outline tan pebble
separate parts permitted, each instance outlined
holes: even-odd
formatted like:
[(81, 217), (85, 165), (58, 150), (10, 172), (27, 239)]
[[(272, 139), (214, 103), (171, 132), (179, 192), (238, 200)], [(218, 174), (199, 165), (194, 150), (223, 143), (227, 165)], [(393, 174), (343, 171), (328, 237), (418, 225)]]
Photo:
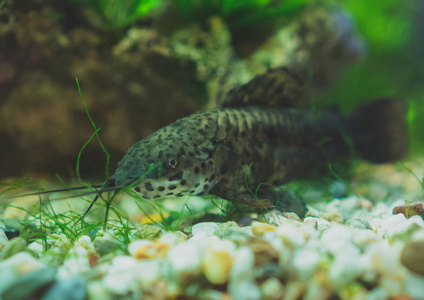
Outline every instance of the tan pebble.
[(268, 224), (256, 224), (258, 225), (254, 225), (252, 229), (252, 233), (256, 236), (261, 236), (266, 233), (266, 232), (271, 231), (275, 232), (276, 230), (277, 229), (273, 226)]
[(284, 287), (282, 283), (276, 278), (269, 278), (264, 282), (262, 283), (261, 288), (262, 294), (267, 298), (265, 299), (270, 299), (274, 300), (281, 299), (283, 294), (284, 294)]
[(149, 259), (161, 257), (159, 258), (165, 258), (167, 255), (167, 253), (170, 248), (168, 245), (160, 242), (156, 242), (151, 244), (145, 245), (139, 248), (135, 253), (135, 258), (138, 259)]
[(371, 211), (373, 207), (373, 206), (372, 202), (364, 198), (360, 198), (358, 202), (358, 209), (365, 209), (369, 211)]
[(213, 284), (223, 284), (227, 282), (229, 277), (233, 259), (228, 251), (210, 248), (206, 252), (203, 261), (203, 271), (206, 278)]
[(332, 212), (334, 213), (324, 213), (322, 214), (322, 218), (325, 219), (330, 222), (335, 223), (343, 224), (343, 217), (341, 213), (337, 212)]
[(305, 224), (311, 226), (317, 230), (318, 228), (318, 221), (317, 219), (312, 217), (307, 217), (309, 218), (305, 218), (304, 223)]
[(262, 266), (268, 263), (273, 262), (278, 262), (279, 258), (279, 254), (271, 244), (267, 241), (257, 237), (252, 237), (247, 241), (246, 246), (250, 248), (254, 254), (255, 262), (255, 266)]
[(292, 212), (283, 212), (282, 214), (285, 218), (298, 221), (302, 221), (301, 220), (297, 214)]
[(92, 265), (92, 267), (97, 265), (98, 264), (99, 256), (97, 253), (97, 252), (91, 250), (87, 250), (88, 257), (89, 259), (89, 263), (91, 267)]
[(424, 240), (417, 241), (412, 241), (406, 244), (402, 250), (400, 259), (402, 264), (411, 271), (420, 275), (424, 275)]
[(401, 295), (397, 295), (389, 299), (396, 300), (415, 300), (412, 297), (406, 294), (399, 294)]

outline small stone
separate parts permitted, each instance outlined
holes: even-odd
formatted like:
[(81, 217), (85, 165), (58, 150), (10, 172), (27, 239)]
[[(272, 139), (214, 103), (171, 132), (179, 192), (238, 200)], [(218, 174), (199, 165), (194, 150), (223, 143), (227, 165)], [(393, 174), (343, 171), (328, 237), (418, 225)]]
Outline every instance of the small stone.
[(322, 218), (325, 219), (330, 222), (334, 223), (343, 224), (343, 216), (341, 213), (337, 212), (326, 212), (322, 214)]
[(368, 211), (371, 211), (373, 207), (373, 203), (370, 201), (364, 198), (360, 197), (358, 205), (358, 209), (364, 209)]
[(238, 222), (239, 225), (242, 226), (242, 227), (251, 225), (251, 224), (253, 221), (253, 217), (249, 215), (245, 216), (243, 216)]
[(92, 242), (90, 237), (86, 235), (83, 235), (76, 241), (75, 246), (80, 246), (85, 248), (88, 249), (92, 247)]
[(407, 240), (416, 232), (420, 231), (424, 229), (424, 220), (419, 216), (413, 216), (408, 219), (407, 219), (401, 214), (395, 216), (403, 216), (402, 220), (404, 221), (399, 223), (394, 226), (386, 228), (386, 232), (385, 234), (389, 237), (398, 239), (403, 240)]
[(137, 240), (132, 242), (128, 245), (128, 251), (133, 257), (135, 256), (137, 251), (142, 247), (146, 246), (147, 245), (151, 245), (154, 243), (148, 240)]
[(287, 220), (288, 219), (284, 216), (283, 216), (282, 212), (277, 211), (273, 210), (274, 211), (266, 212), (268, 213), (258, 215), (258, 220), (265, 223), (274, 225), (279, 226), (286, 222)]
[(400, 260), (403, 265), (411, 271), (420, 275), (424, 275), (424, 239), (419, 241), (412, 241), (406, 244), (401, 252)]
[(217, 229), (215, 230), (214, 235), (221, 239), (226, 240), (232, 241), (238, 245), (242, 245), (243, 244), (253, 235), (251, 231), (251, 227), (250, 226), (240, 227), (237, 223), (233, 222), (225, 222), (227, 223), (219, 224)]
[(278, 279), (274, 278), (269, 278), (269, 279), (262, 283), (261, 287), (260, 288), (263, 296), (267, 299), (273, 300), (282, 299), (282, 295), (284, 294), (284, 287), (280, 281)]
[(43, 245), (42, 245), (37, 241), (35, 241), (28, 245), (28, 249), (32, 251), (38, 255), (40, 255), (44, 252), (44, 248)]
[(288, 223), (288, 222), (283, 225), (277, 228), (277, 232), (285, 244), (290, 245), (288, 246), (298, 247), (302, 246), (305, 242), (305, 235), (303, 231), (294, 223)]
[(149, 245), (145, 245), (139, 248), (135, 253), (134, 257), (137, 259), (146, 259), (161, 258), (165, 258), (170, 247), (169, 245), (159, 242), (153, 242), (155, 243)]
[(131, 257), (121, 255), (114, 258), (106, 276), (103, 277), (102, 281), (103, 285), (106, 289), (114, 294), (120, 295), (124, 295), (130, 292), (135, 293), (138, 289), (137, 285), (135, 281), (135, 274), (137, 266), (137, 260)]
[[(405, 280), (405, 284), (406, 288), (405, 289), (407, 293), (407, 294), (404, 299), (410, 300), (415, 299), (422, 299), (424, 294), (424, 276), (423, 276), (413, 273), (408, 272), (406, 275)], [(408, 296), (411, 298), (406, 298), (406, 296)], [(403, 300), (402, 297), (401, 300)]]
[(255, 259), (255, 266), (262, 266), (268, 263), (277, 263), (279, 259), (279, 253), (273, 248), (272, 244), (265, 240), (261, 239), (257, 237), (252, 237), (246, 242), (245, 246), (249, 247), (252, 251), (254, 255)]
[(13, 256), (19, 252), (25, 251), (27, 248), (26, 240), (20, 237), (18, 237), (9, 241), (9, 243), (5, 244), (2, 250), (1, 251), (1, 258), (4, 259), (8, 258)]
[(219, 236), (223, 234), (225, 232), (229, 230), (238, 229), (240, 229), (240, 227), (237, 223), (233, 221), (229, 221), (229, 222), (220, 223), (216, 224), (217, 226), (217, 227), (214, 232), (215, 235)]
[(361, 219), (349, 219), (345, 224), (345, 226), (350, 227), (356, 228), (359, 229), (367, 229), (372, 230), (372, 228), (370, 224), (366, 221)]
[(397, 206), (393, 208), (393, 213), (394, 215), (398, 214), (402, 214), (406, 217), (409, 218), (413, 216), (418, 215), (422, 217), (424, 217), (423, 203), (418, 203), (416, 204), (415, 204), (407, 206)]
[(228, 291), (229, 289), (231, 295), (231, 299), (244, 300), (260, 300), (261, 298), (261, 293), (259, 288), (254, 281), (239, 281), (237, 282), (231, 283), (228, 288)]
[(331, 286), (336, 290), (346, 287), (350, 283), (355, 281), (365, 269), (364, 265), (360, 258), (360, 254), (359, 249), (351, 244), (347, 244), (343, 249), (340, 249), (340, 252), (334, 253), (334, 259), (331, 265), (328, 274)]
[(135, 271), (135, 273), (137, 281), (141, 284), (144, 289), (149, 289), (154, 283), (158, 281), (159, 278), (161, 278), (161, 271), (164, 267), (163, 263), (165, 262), (161, 260), (142, 260), (144, 261), (139, 261), (139, 262)]
[(202, 262), (203, 270), (205, 277), (213, 284), (222, 284), (226, 283), (229, 277), (230, 271), (232, 266), (233, 256), (235, 249), (235, 245), (229, 241), (221, 241), (212, 245), (205, 251)]
[(107, 233), (102, 236), (100, 236), (96, 237), (93, 243), (95, 251), (101, 256), (103, 256), (109, 253), (115, 253), (122, 254), (126, 251), (124, 249), (126, 248), (125, 244), (120, 241), (109, 233)]
[(114, 298), (111, 294), (105, 287), (100, 280), (96, 280), (98, 281), (89, 281), (88, 284), (87, 291), (88, 295), (88, 299), (93, 300), (111, 300)]
[(1, 227), (0, 230), (0, 252), (1, 250), (5, 245), (9, 243), (9, 240), (5, 233), (5, 232)]
[(87, 293), (87, 289), (86, 284), (87, 280), (81, 277), (73, 277), (63, 281), (60, 281), (53, 285), (43, 297), (42, 300), (55, 300), (59, 299), (64, 300), (84, 300)]
[(336, 225), (330, 228), (329, 228), (323, 232), (321, 238), (321, 242), (327, 249), (331, 254), (336, 255), (341, 252), (347, 247), (353, 246), (352, 242), (353, 236), (353, 229), (348, 228), (341, 225)]
[(303, 295), (306, 289), (306, 287), (304, 283), (303, 282), (295, 281), (290, 281), (286, 283), (285, 288), (284, 299), (291, 299), (289, 300), (296, 299), (302, 299), (302, 295)]
[(58, 271), (58, 278), (62, 280), (72, 277), (80, 275), (82, 273), (87, 272), (91, 268), (89, 259), (88, 250), (80, 246), (76, 246), (78, 247), (73, 248), (69, 251), (63, 264)]
[(254, 222), (252, 226), (252, 233), (256, 236), (261, 236), (265, 233), (269, 231), (271, 231), (275, 232), (276, 230), (275, 226), (270, 225), (268, 224), (256, 222)]
[(160, 242), (168, 245), (171, 247), (172, 247), (179, 243), (187, 240), (187, 236), (182, 232), (180, 231), (176, 231), (178, 232), (167, 232), (162, 235), (159, 240)]
[(54, 268), (44, 268), (33, 272), (29, 272), (23, 275), (18, 277), (8, 285), (1, 295), (1, 299), (8, 300), (17, 300), (31, 298), (31, 296), (45, 288), (54, 281), (57, 270)]
[(134, 236), (139, 239), (150, 240), (154, 241), (155, 240), (159, 239), (162, 234), (162, 230), (158, 227), (154, 225), (150, 224), (144, 224), (138, 229)]
[(277, 278), (282, 280), (284, 277), (284, 273), (283, 269), (279, 264), (270, 262), (262, 266), (256, 267), (254, 271), (254, 277), (257, 283), (258, 282), (263, 282), (271, 278)]
[(200, 223), (193, 225), (192, 230), (192, 234), (195, 235), (196, 235), (203, 232), (204, 234), (205, 232), (206, 236), (212, 236), (217, 228), (219, 226), (215, 223), (211, 222), (202, 222), (204, 223)]
[(295, 252), (293, 262), (293, 266), (299, 279), (304, 281), (309, 279), (313, 274), (317, 267), (320, 261), (320, 256), (319, 252), (315, 249), (307, 248), (302, 248)]
[(254, 260), (254, 255), (252, 250), (247, 247), (243, 246), (236, 250), (234, 255), (234, 259), (232, 268), (230, 274), (230, 282), (243, 281), (248, 281), (253, 280)]
[(286, 219), (298, 221), (301, 221), (300, 217), (295, 213), (293, 212), (282, 212), (282, 216), (286, 218)]
[(167, 258), (176, 272), (181, 273), (196, 274), (200, 272), (201, 268), (201, 262), (199, 250), (195, 244), (188, 242), (183, 242), (170, 249), (168, 252)]
[(33, 272), (46, 267), (27, 252), (19, 252), (13, 256), (0, 262), (0, 293), (11, 283), (15, 280), (16, 277), (29, 272)]

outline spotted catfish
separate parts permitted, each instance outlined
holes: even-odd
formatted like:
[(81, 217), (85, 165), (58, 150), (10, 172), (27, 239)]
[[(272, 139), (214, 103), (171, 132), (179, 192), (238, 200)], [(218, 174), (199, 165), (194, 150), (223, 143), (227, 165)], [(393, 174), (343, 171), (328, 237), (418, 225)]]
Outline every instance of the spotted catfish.
[(131, 188), (143, 198), (150, 199), (177, 196), (212, 194), (228, 200), (256, 207), (276, 208), (287, 211), (294, 211), (302, 217), (307, 209), (302, 200), (291, 197), (275, 187), (294, 179), (302, 178), (325, 168), (328, 164), (347, 157), (354, 152), (372, 162), (380, 163), (398, 159), (407, 151), (407, 140), (404, 102), (393, 99), (381, 99), (361, 106), (349, 115), (343, 115), (333, 110), (326, 110), (318, 112), (305, 109), (307, 98), (302, 78), (287, 68), (279, 68), (257, 77), (248, 83), (230, 91), (220, 107), (192, 114), (164, 127), (133, 145), (120, 162), (114, 175), (104, 183), (86, 213), (103, 192), (113, 190), (115, 194), (122, 189)]
[(288, 68), (279, 68), (257, 77), (247, 84), (229, 92), (221, 107), (207, 110), (190, 115), (162, 128), (132, 146), (118, 165), (116, 172), (104, 186), (120, 189), (130, 186), (145, 199), (177, 196), (213, 194), (222, 198), (256, 207), (276, 208), (294, 211), (303, 216), (306, 211), (304, 202), (289, 197), (273, 187), (307, 175), (349, 155), (354, 151), (359, 153), (367, 160), (378, 163), (399, 159), (406, 152), (406, 137), (405, 106), (402, 101), (391, 99), (381, 99), (359, 107), (353, 114), (346, 116), (330, 110), (317, 113), (298, 108), (305, 103), (306, 96), (302, 79)]

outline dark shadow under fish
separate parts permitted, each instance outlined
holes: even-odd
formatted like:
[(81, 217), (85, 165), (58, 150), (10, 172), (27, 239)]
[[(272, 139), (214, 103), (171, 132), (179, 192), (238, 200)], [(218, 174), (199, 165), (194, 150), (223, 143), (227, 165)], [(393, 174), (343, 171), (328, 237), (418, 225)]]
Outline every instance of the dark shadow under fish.
[(142, 197), (148, 199), (176, 196), (213, 194), (222, 198), (256, 207), (276, 208), (287, 211), (293, 211), (302, 217), (307, 208), (301, 199), (294, 199), (283, 192), (273, 187), (326, 168), (329, 164), (347, 157), (356, 152), (371, 162), (380, 163), (398, 159), (407, 151), (406, 107), (404, 102), (393, 99), (381, 99), (361, 106), (351, 114), (346, 116), (334, 111), (313, 112), (301, 108), (307, 98), (305, 94), (303, 80), (295, 73), (286, 68), (280, 68), (256, 77), (250, 82), (229, 92), (221, 107), (207, 110), (190, 115), (162, 128), (130, 147), (118, 166), (116, 172), (98, 191), (94, 203), (104, 190), (114, 190), (115, 194), (128, 186)]

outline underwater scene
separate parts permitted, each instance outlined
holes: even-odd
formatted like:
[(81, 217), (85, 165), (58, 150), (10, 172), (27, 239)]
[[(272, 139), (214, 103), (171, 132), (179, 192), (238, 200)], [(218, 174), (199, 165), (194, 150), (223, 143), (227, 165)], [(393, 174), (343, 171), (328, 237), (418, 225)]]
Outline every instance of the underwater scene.
[(83, 0), (0, 0), (0, 299), (82, 300), (87, 299), (315, 300), (337, 299), (398, 300), (424, 299), (424, 1), (417, 0)]

